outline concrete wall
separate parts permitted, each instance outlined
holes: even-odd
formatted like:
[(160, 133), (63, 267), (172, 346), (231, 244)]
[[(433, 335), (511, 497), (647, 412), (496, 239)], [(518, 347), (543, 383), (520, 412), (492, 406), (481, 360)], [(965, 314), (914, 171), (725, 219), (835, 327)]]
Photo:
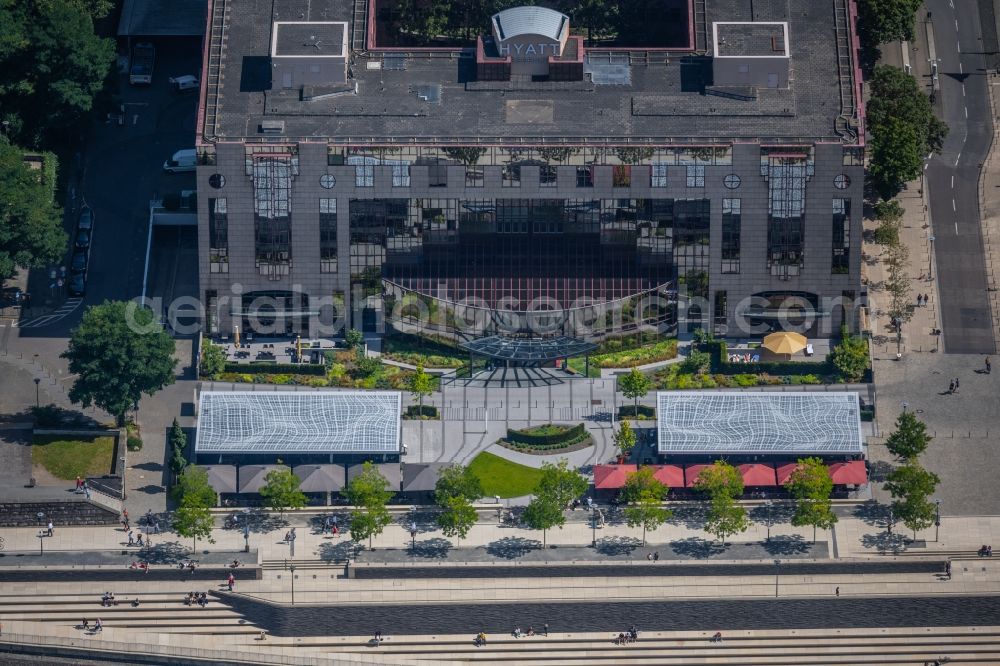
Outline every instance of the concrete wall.
[(715, 57), (713, 61), (713, 83), (717, 86), (753, 86), (761, 88), (787, 88), (789, 84), (789, 58), (779, 58), (763, 57), (747, 58), (727, 57), (723, 58)]

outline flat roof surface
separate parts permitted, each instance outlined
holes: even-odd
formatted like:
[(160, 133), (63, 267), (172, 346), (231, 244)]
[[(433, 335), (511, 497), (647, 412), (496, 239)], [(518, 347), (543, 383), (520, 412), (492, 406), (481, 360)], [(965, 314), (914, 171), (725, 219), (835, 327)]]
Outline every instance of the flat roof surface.
[(396, 453), (400, 450), (400, 422), (401, 396), (399, 392), (375, 391), (204, 391), (200, 395), (195, 452), (202, 453)]
[(548, 338), (517, 338), (502, 336), (489, 336), (460, 343), (460, 347), (478, 356), (497, 360), (523, 362), (543, 362), (588, 354), (597, 349), (597, 345), (586, 341), (564, 336)]
[[(711, 82), (711, 59), (671, 53), (668, 64), (629, 65), (626, 53), (612, 54), (628, 71), (623, 84), (602, 85), (591, 82), (474, 81), (473, 57), (408, 57), (404, 69), (382, 69), (380, 53), (356, 55), (351, 70), (358, 92), (304, 102), (299, 90), (271, 90), (270, 29), (274, 21), (347, 21), (354, 35), (352, 0), (229, 0), (224, 42), (210, 44), (209, 54), (221, 53), (218, 70), (226, 74), (217, 81), (208, 78), (204, 133), (206, 139), (265, 138), (256, 131), (263, 120), (285, 120), (284, 140), (322, 140), (349, 145), (398, 143), (417, 144), (523, 143), (620, 144), (629, 140), (656, 144), (743, 140), (795, 143), (814, 140), (843, 141), (835, 129), (840, 110), (838, 86), (843, 85), (838, 78), (834, 2), (754, 2), (753, 6), (741, 0), (707, 0), (706, 31), (713, 22), (752, 21), (787, 22), (795, 38), (790, 50), (795, 74), (790, 89), (759, 89), (754, 100), (703, 94)], [(441, 86), (439, 103), (422, 100), (415, 91), (426, 86)], [(511, 105), (528, 104), (551, 112), (529, 115), (510, 112)], [(598, 60), (608, 63), (606, 51)], [(378, 68), (367, 68), (377, 60)]]
[(121, 36), (186, 36), (199, 37), (204, 34), (206, 24), (207, 0), (125, 0), (120, 17), (117, 34)]
[(295, 56), (300, 57), (344, 57), (346, 48), (346, 22), (275, 22), (274, 28), (272, 55), (283, 57)]
[(662, 454), (727, 454), (750, 453), (812, 454), (858, 454), (863, 452), (858, 393), (677, 391), (657, 393), (658, 451)]
[(715, 54), (722, 57), (737, 57), (741, 56), (762, 57), (783, 57), (787, 55), (786, 46), (787, 37), (784, 23), (718, 23), (714, 25)]

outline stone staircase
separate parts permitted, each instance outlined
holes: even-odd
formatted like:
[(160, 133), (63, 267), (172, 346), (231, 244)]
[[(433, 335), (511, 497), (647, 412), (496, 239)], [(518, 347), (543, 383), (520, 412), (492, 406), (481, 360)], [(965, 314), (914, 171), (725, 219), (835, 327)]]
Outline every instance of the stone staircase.
[[(56, 526), (109, 526), (118, 524), (119, 514), (110, 507), (81, 496), (72, 495), (65, 500), (60, 501), (0, 503), (0, 527), (31, 527), (40, 526), (50, 521)], [(40, 522), (38, 513), (44, 514), (44, 519)]]

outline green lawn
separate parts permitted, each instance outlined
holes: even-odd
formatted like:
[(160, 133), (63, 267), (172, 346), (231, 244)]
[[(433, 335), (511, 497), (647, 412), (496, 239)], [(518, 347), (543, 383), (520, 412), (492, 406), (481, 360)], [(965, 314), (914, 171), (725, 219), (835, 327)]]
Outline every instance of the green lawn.
[(482, 452), (473, 459), (469, 466), (469, 470), (477, 476), (481, 481), (484, 492), (487, 497), (497, 495), (503, 498), (517, 497), (533, 493), (541, 477), (541, 470), (512, 462), (488, 452)]
[(468, 362), (468, 356), (458, 348), (433, 340), (422, 339), (416, 336), (408, 335), (394, 335), (383, 338), (381, 354), (392, 360), (413, 365), (422, 365), (427, 368), (458, 368)]
[(114, 450), (114, 438), (110, 436), (97, 437), (90, 439), (77, 439), (67, 440), (59, 436), (35, 437), (32, 448), (32, 463), (40, 465), (55, 477), (65, 480), (73, 480), (77, 477), (98, 476), (111, 473)]

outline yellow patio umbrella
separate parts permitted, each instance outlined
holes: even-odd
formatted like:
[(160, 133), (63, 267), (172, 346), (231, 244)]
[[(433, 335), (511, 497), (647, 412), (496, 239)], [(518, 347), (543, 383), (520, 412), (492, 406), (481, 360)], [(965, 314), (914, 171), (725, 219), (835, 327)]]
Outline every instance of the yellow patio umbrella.
[(791, 332), (776, 332), (765, 337), (763, 341), (763, 347), (776, 354), (784, 354), (791, 355), (806, 348), (808, 343), (807, 338), (799, 333)]
[(240, 330), (238, 325), (234, 327), (234, 343), (237, 348), (240, 346)]

